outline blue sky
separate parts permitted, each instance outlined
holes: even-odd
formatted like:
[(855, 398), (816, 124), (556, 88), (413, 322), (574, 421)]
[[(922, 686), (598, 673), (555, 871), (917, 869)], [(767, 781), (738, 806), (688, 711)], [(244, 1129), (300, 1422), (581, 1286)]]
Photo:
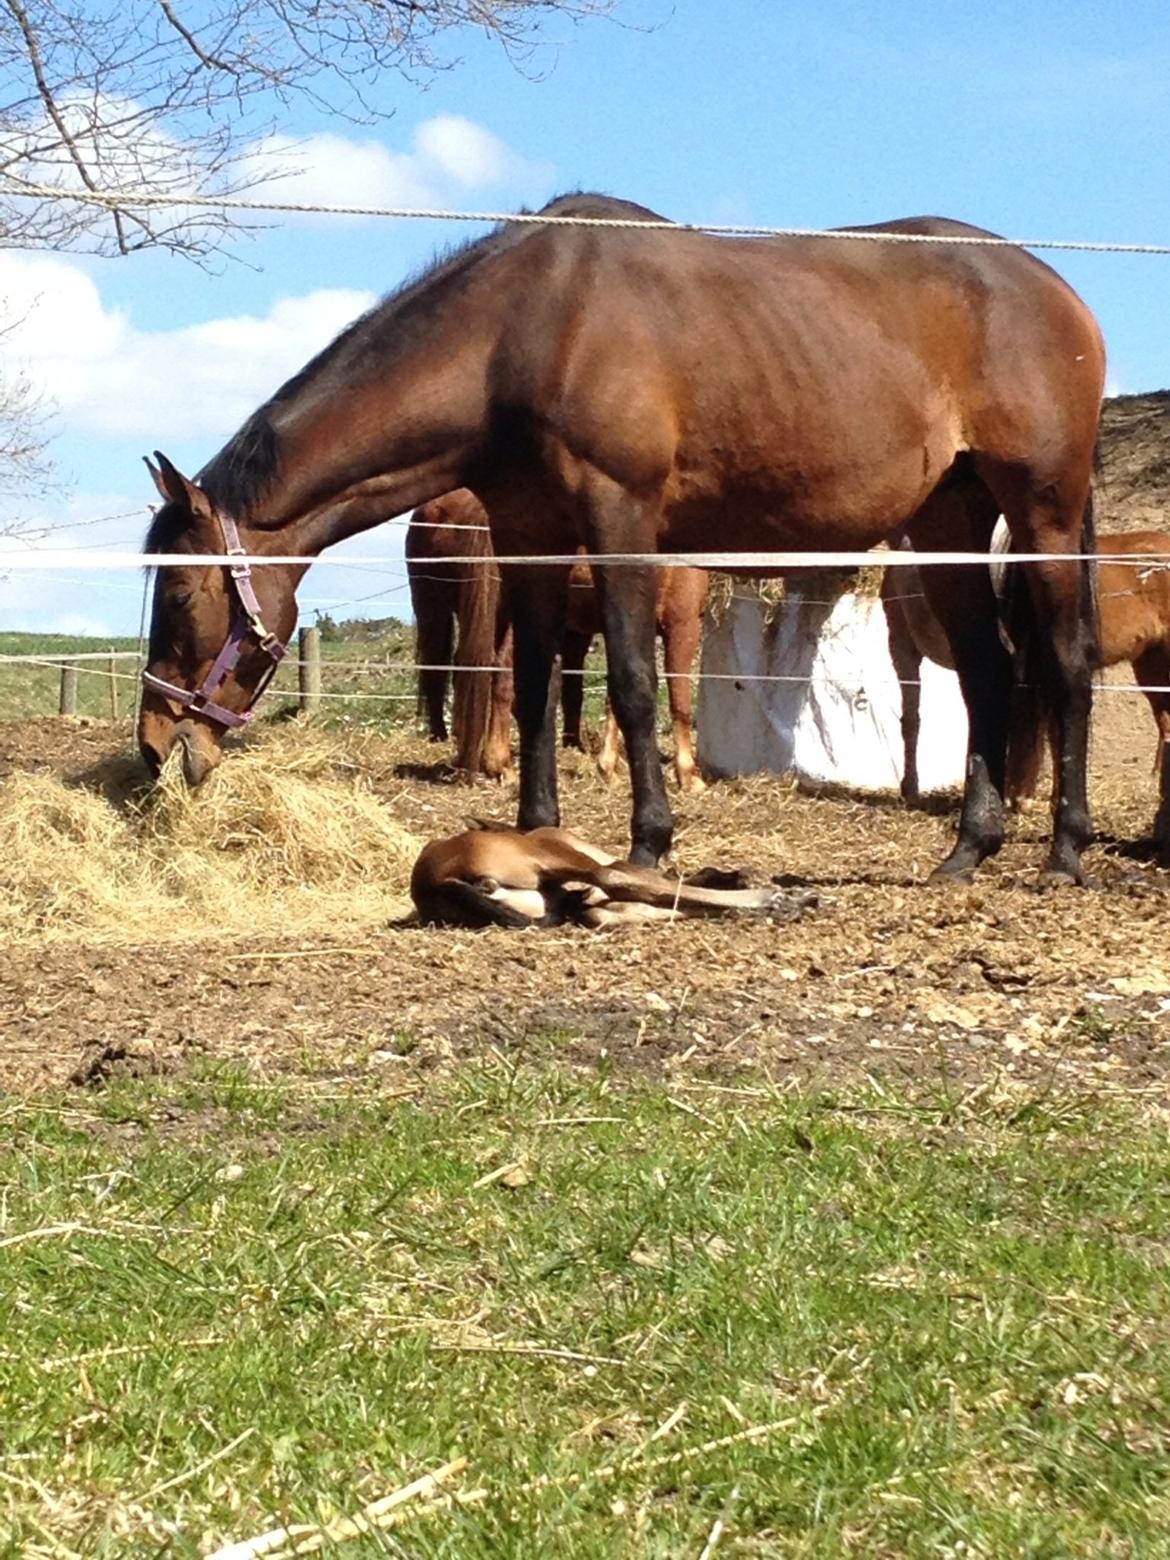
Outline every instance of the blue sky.
[[(960, 217), (1014, 236), (1170, 241), (1170, 10), (1153, 0), (1108, 7), (1079, 0), (891, 1), (623, 0), (617, 21), (554, 28), (556, 39), (518, 72), (494, 45), (471, 35), (460, 41), (461, 63), (422, 90), (387, 77), (380, 100), (396, 117), (371, 127), (298, 115), (281, 123), (308, 180), (284, 188), (330, 198), (504, 209), (574, 187), (608, 189), (689, 221), (824, 226), (926, 212)], [(153, 497), (139, 456), (157, 446), (190, 471), (210, 457), (247, 413), (358, 311), (464, 230), (431, 223), (300, 221), (241, 240), (211, 275), (162, 253), (116, 260), (0, 254), (0, 296), (35, 304), (18, 346), (28, 371), (57, 405), (55, 450), (64, 488), (34, 508), (34, 519), (71, 521), (138, 510)], [(1110, 345), (1110, 389), (1128, 392), (1170, 385), (1170, 258), (1046, 255), (1094, 307)], [(140, 585), (136, 575), (45, 576), (0, 582), (0, 619), (6, 626), (124, 632), (136, 627)], [(303, 603), (338, 603), (385, 588), (387, 595), (338, 612), (407, 613), (402, 577), (318, 564), (302, 589)], [(143, 517), (58, 532), (57, 544), (136, 542)], [(349, 543), (344, 557), (399, 549), (401, 533), (384, 531)]]

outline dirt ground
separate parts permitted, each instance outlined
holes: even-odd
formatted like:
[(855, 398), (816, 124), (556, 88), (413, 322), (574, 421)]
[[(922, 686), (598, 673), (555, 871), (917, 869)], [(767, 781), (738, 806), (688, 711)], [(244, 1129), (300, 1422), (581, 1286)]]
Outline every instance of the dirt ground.
[[(195, 1058), (236, 1059), (265, 1070), (293, 1067), (333, 1074), (405, 1078), (447, 1059), (495, 1048), (506, 1056), (667, 1071), (681, 1088), (700, 1072), (732, 1086), (741, 1067), (765, 1068), (775, 1082), (847, 1087), (868, 1076), (939, 1100), (975, 1091), (1133, 1091), (1161, 1107), (1170, 1091), (1170, 957), (1166, 944), (1170, 875), (1116, 848), (1148, 831), (1154, 808), (1153, 726), (1141, 696), (1100, 696), (1092, 767), (1099, 840), (1085, 858), (1093, 886), (1042, 895), (1034, 886), (1046, 823), (1043, 809), (1016, 819), (1007, 846), (971, 889), (931, 889), (923, 880), (945, 852), (954, 824), (953, 804), (911, 813), (892, 798), (809, 796), (772, 777), (721, 783), (678, 805), (677, 864), (745, 866), (757, 882), (774, 876), (817, 902), (786, 923), (697, 923), (599, 936), (571, 929), (549, 932), (442, 932), (403, 925), (330, 929), (310, 943), (268, 938), (127, 948), (30, 945), (0, 948), (0, 1093), (98, 1084), (114, 1071), (179, 1072)], [(432, 747), (406, 736), (382, 741), (370, 779), (404, 825), (423, 837), (455, 831), (470, 813), (510, 819), (516, 802), (507, 788), (457, 783)], [(129, 742), (126, 727), (46, 721), (0, 724), (0, 775), (22, 766), (78, 777)], [(624, 782), (607, 791), (583, 755), (566, 754), (562, 770), (565, 821), (602, 843), (625, 841), (629, 802)]]

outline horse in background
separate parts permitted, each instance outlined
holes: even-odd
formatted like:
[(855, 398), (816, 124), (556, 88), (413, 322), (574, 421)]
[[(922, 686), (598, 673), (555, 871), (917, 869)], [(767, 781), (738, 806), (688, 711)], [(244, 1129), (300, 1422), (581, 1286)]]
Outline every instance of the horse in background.
[(405, 552), (415, 628), (419, 715), (425, 714), (431, 741), (445, 742), (449, 736), (445, 713), (447, 689), (454, 684), (452, 720), (456, 736), (456, 768), (499, 778), (511, 769), (510, 719), (513, 694), (510, 633), (500, 636), (501, 582), (491, 545), (487, 514), (473, 492), (460, 488), (415, 509), (407, 528)]
[[(408, 525), (406, 553), (416, 631), (420, 713), (426, 713), (431, 740), (446, 741), (445, 703), (450, 665), (455, 665), (453, 721), (457, 768), (496, 779), (512, 771), (511, 720), (513, 697), (511, 628), (501, 601), (499, 570), (493, 559), (486, 511), (473, 493), (463, 488), (418, 508)], [(680, 790), (691, 793), (704, 788), (695, 753), (692, 674), (710, 584), (707, 570), (662, 568), (657, 577), (655, 624), (662, 641), (675, 749), (674, 767)], [(584, 666), (594, 638), (602, 631), (601, 611), (592, 571), (586, 563), (571, 568), (561, 652), (562, 747), (583, 751)], [(596, 764), (608, 782), (616, 770), (621, 745), (618, 724), (608, 698), (606, 731)], [(433, 562), (452, 557), (468, 562)]]
[[(1159, 560), (1170, 559), (1170, 533), (1138, 531), (1101, 537), (1099, 547), (1106, 554), (1133, 555), (1134, 562), (1103, 559), (1096, 563), (1098, 642), (1097, 664), (1101, 670), (1128, 661), (1150, 707), (1158, 734), (1154, 768), (1159, 784), (1159, 803), (1151, 834), (1159, 864), (1170, 868), (1170, 565)], [(913, 566), (887, 570), (882, 587), (892, 661), (902, 686), (903, 706), (902, 729), (905, 757), (902, 796), (910, 803), (918, 801), (916, 754), (919, 725), (919, 674), (923, 658), (953, 670), (946, 638), (923, 593), (919, 569)], [(1033, 702), (1025, 697), (1016, 702), (1009, 731), (1007, 792), (1017, 802), (1035, 795), (1045, 746), (1054, 747), (1054, 733), (1049, 722), (1037, 720)]]

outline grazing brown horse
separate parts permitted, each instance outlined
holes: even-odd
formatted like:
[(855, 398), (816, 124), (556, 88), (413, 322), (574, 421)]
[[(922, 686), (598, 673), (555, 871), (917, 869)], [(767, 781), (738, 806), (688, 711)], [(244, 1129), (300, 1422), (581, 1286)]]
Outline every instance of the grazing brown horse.
[[(510, 771), (513, 688), (510, 624), (501, 609), (499, 569), (478, 561), (492, 558), (486, 509), (464, 488), (416, 509), (407, 532), (406, 555), (416, 627), (420, 709), (427, 714), (431, 740), (447, 740), (444, 710), (449, 665), (454, 665), (455, 704), (453, 714), (458, 768), (496, 778)], [(702, 790), (694, 746), (692, 672), (710, 583), (706, 569), (679, 568), (659, 570), (655, 615), (658, 634), (662, 638), (675, 749), (675, 774), (682, 791)], [(581, 751), (585, 661), (595, 636), (603, 630), (598, 595), (588, 564), (572, 568), (561, 644), (563, 747)], [(607, 704), (607, 726), (597, 768), (610, 780), (618, 763), (620, 737), (612, 706)], [(495, 667), (495, 673), (460, 670), (464, 667)], [(468, 564), (433, 560), (467, 557)]]
[[(693, 231), (610, 226), (654, 215), (630, 203), (579, 194), (551, 203), (545, 215), (596, 220), (597, 226), (508, 224), (443, 259), (353, 325), (260, 408), (193, 482), (160, 460), (157, 481), (166, 499), (149, 529), (147, 547), (177, 559), (158, 569), (139, 740), (152, 768), (181, 740), (188, 779), (198, 781), (218, 759), (223, 729), (248, 713), (295, 621), (295, 586), (321, 549), (462, 485), (486, 504), (515, 636), (516, 709), (520, 731), (520, 825), (558, 824), (555, 733), (548, 695), (576, 548), (616, 560), (597, 572), (611, 696), (629, 756), (633, 801), (631, 861), (652, 865), (670, 849), (673, 823), (656, 746), (655, 565), (637, 560), (661, 550), (862, 549), (904, 531), (918, 549), (985, 549), (997, 514), (1006, 514), (1016, 550), (1045, 556), (1027, 575), (1038, 667), (1059, 728), (1059, 793), (1046, 876), (1079, 881), (1081, 852), (1090, 835), (1085, 779), (1095, 637), (1089, 571), (1076, 557), (1092, 545), (1091, 473), (1105, 368), (1101, 336), (1089, 309), (1050, 267), (1017, 247), (959, 242), (989, 237), (960, 223), (921, 217), (824, 237), (724, 238)], [(969, 751), (958, 839), (939, 873), (962, 878), (1001, 843), (1010, 657), (1001, 643), (987, 570), (951, 565), (929, 569), (924, 587), (950, 641), (969, 714)], [(186, 562), (232, 545), (298, 560), (246, 574)]]
[(523, 832), (482, 823), (463, 834), (429, 843), (417, 858), (411, 877), (411, 895), (421, 921), (434, 925), (526, 927), (559, 925), (569, 921), (596, 929), (644, 921), (765, 912), (782, 907), (784, 896), (776, 890), (707, 885), (737, 879), (738, 874), (702, 873), (691, 879), (671, 877), (655, 869), (632, 865), (563, 829), (549, 827)]

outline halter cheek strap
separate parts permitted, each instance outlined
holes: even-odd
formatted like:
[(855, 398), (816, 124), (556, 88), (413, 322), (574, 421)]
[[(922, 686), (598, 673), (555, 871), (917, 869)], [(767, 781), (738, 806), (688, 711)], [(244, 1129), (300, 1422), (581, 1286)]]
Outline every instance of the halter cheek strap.
[[(143, 686), (230, 729), (245, 726), (252, 720), (256, 703), (272, 679), (288, 647), (265, 627), (252, 579), (251, 566), (245, 561), (229, 565), (229, 577), (234, 593), (231, 627), (228, 638), (203, 682), (195, 691), (180, 688), (145, 670), (142, 675)], [(216, 701), (215, 697), (239, 661), (249, 634), (255, 637), (258, 648), (268, 656), (270, 664), (261, 677), (247, 708), (241, 712), (231, 710)], [(217, 514), (226, 555), (246, 559), (236, 523), (230, 516)]]

